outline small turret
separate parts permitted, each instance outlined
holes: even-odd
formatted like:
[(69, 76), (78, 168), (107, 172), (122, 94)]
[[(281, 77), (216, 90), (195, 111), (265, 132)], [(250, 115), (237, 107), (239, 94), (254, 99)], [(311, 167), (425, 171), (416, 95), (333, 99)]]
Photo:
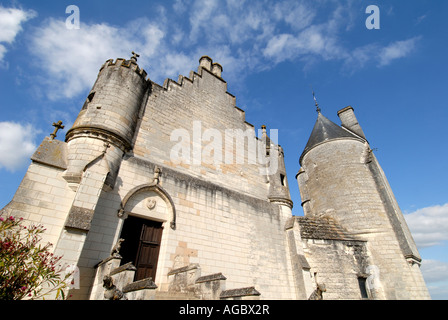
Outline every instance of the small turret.
[(269, 181), (269, 190), (268, 197), (271, 202), (277, 203), (292, 209), (293, 203), (291, 200), (289, 188), (287, 178), (285, 165), (283, 148), (279, 145), (272, 142), (266, 132), (266, 126), (262, 125), (262, 139), (266, 144), (266, 154), (270, 160)]

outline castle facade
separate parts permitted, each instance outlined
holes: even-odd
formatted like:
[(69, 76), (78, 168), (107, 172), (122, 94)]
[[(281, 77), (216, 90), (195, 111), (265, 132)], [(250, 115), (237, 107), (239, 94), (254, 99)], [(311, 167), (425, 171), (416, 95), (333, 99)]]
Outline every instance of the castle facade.
[(330, 121), (318, 110), (316, 123), (300, 159), (297, 177), (304, 213), (303, 217), (293, 216), (283, 151), (276, 140), (275, 133), (263, 127), (258, 131), (246, 120), (244, 111), (237, 107), (235, 97), (227, 91), (227, 84), (222, 77), (223, 67), (206, 56), (200, 58), (198, 70), (176, 81), (169, 79), (161, 86), (151, 81), (137, 63), (138, 54), (131, 58), (106, 61), (75, 122), (63, 141), (55, 139), (58, 131), (44, 139), (32, 157), (30, 166), (14, 197), (2, 211), (43, 225), (48, 229), (43, 239), (54, 244), (54, 254), (63, 256), (63, 262), (77, 272), (78, 282), (70, 290), (73, 299), (308, 299), (428, 299), (429, 295), (420, 271), (421, 258), (386, 178), (350, 106), (339, 111), (341, 127)]

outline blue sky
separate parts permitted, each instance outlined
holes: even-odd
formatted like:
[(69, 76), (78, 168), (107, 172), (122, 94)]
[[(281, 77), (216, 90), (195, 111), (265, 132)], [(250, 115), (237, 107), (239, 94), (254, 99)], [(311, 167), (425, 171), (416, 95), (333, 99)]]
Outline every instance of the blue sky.
[[(53, 131), (52, 123), (62, 119), (66, 127), (57, 135), (61, 141), (72, 124), (96, 78), (100, 66), (109, 58), (130, 57), (130, 51), (140, 53), (139, 64), (148, 72), (150, 79), (160, 84), (167, 78), (175, 79), (197, 69), (199, 57), (206, 54), (223, 66), (223, 78), (228, 82), (228, 91), (236, 96), (237, 106), (246, 111), (246, 120), (258, 128), (262, 125), (279, 130), (279, 142), (285, 150), (286, 166), (296, 215), (303, 215), (295, 175), (299, 169), (299, 157), (309, 137), (317, 116), (311, 91), (312, 86), (324, 115), (339, 124), (336, 112), (350, 104), (387, 176), (424, 259), (422, 270), (433, 299), (448, 299), (448, 165), (447, 156), (448, 84), (447, 1), (299, 0), (292, 1), (206, 0), (144, 1), (38, 1), (0, 1), (0, 203), (0, 209), (11, 200), (30, 162), (29, 158), (41, 141)], [(70, 4), (79, 7), (80, 29), (67, 28), (66, 20), (71, 15), (65, 11)], [(370, 15), (365, 10), (371, 4), (379, 8), (379, 29), (368, 29), (365, 24)]]

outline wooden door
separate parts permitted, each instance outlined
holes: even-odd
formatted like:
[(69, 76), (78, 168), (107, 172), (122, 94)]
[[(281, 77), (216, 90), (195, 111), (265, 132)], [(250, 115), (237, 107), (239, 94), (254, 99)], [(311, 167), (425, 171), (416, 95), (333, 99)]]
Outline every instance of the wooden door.
[(135, 281), (151, 277), (154, 281), (155, 279), (158, 259), (160, 248), (161, 239), (163, 230), (161, 223), (150, 221), (146, 221), (142, 224), (137, 255), (135, 259), (135, 265), (137, 269), (135, 279)]

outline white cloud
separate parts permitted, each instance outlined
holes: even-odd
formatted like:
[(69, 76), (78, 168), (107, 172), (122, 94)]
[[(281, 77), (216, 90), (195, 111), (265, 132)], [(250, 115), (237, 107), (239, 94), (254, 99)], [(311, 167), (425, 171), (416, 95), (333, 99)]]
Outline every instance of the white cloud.
[(6, 168), (7, 170), (14, 171), (26, 165), (36, 148), (36, 146), (33, 141), (38, 132), (29, 124), (23, 125), (12, 122), (0, 122), (0, 168)]
[[(68, 30), (64, 22), (53, 19), (46, 20), (30, 35), (30, 50), (44, 72), (37, 82), (45, 88), (48, 96), (53, 99), (74, 97), (90, 89), (95, 80), (99, 68), (107, 59), (128, 58), (132, 50), (140, 53), (139, 65), (147, 71), (151, 80), (161, 84), (166, 77), (176, 79), (179, 74), (188, 76), (190, 70), (195, 70), (199, 57), (206, 54), (224, 67), (223, 77), (228, 81), (241, 81), (247, 73), (268, 69), (285, 60), (300, 61), (307, 66), (322, 60), (334, 60), (342, 62), (344, 68), (354, 72), (376, 61), (382, 66), (411, 53), (418, 38), (395, 42), (385, 47), (376, 44), (350, 49), (340, 38), (353, 22), (352, 0), (346, 0), (343, 4), (331, 1), (315, 3), (307, 1), (288, 0), (280, 2), (263, 1), (209, 0), (177, 0), (170, 6), (173, 10), (167, 10), (160, 6), (154, 9), (157, 13), (151, 20), (144, 18), (135, 19), (122, 26), (81, 21), (81, 29)], [(323, 4), (332, 6), (329, 10), (320, 11)], [(0, 46), (0, 54), (4, 49)]]
[(394, 60), (408, 56), (414, 49), (418, 40), (421, 38), (419, 37), (415, 37), (410, 39), (401, 41), (396, 41), (381, 49), (379, 56), (379, 60), (380, 66), (385, 66), (389, 64)]
[(189, 70), (186, 69), (191, 69), (191, 67), (198, 63), (197, 62), (199, 58), (191, 59), (193, 58), (182, 53), (168, 53), (165, 57), (165, 63), (163, 64), (161, 72), (165, 74), (177, 74), (175, 73), (187, 75)]
[(421, 267), (421, 270), (429, 291), (432, 299), (437, 300), (446, 300), (448, 296), (448, 263), (440, 261), (434, 260), (427, 260), (423, 259)]
[(395, 60), (409, 56), (415, 49), (417, 43), (422, 37), (415, 37), (407, 40), (396, 41), (386, 46), (383, 46), (378, 43), (371, 43), (355, 48), (349, 52), (346, 53), (344, 57), (344, 66), (343, 64), (344, 71), (349, 71), (349, 73), (353, 73), (363, 68), (369, 64), (376, 63), (378, 67), (384, 67), (391, 64)]
[(439, 245), (444, 241), (448, 240), (448, 203), (443, 205), (437, 205), (420, 209), (408, 214), (404, 215), (415, 241), (418, 247), (422, 248), (432, 246)]
[(437, 282), (445, 280), (448, 280), (448, 263), (439, 261), (437, 260), (425, 260), (425, 259), (422, 261), (421, 270), (425, 280), (425, 282), (430, 283)]
[(214, 25), (207, 22), (213, 17), (218, 10), (217, 9), (220, 3), (216, 0), (196, 0), (192, 5), (189, 19), (191, 27), (190, 38), (191, 41), (197, 41), (202, 36), (201, 31), (204, 33), (203, 31)]
[(312, 22), (317, 14), (316, 10), (309, 8), (304, 2), (292, 1), (283, 1), (275, 4), (273, 11), (274, 17), (278, 20), (283, 20), (295, 30), (300, 30), (311, 25)]
[[(290, 51), (292, 49), (290, 49), (292, 45), (293, 36), (289, 34), (281, 34), (275, 36), (268, 42), (266, 47), (264, 50), (265, 57), (266, 56), (271, 58), (284, 59), (288, 57), (278, 57), (286, 51)], [(287, 56), (289, 55), (291, 54), (287, 54)]]
[(348, 55), (344, 63), (345, 68), (356, 72), (359, 68), (363, 68), (368, 62), (372, 61), (372, 52), (378, 52), (378, 45), (372, 44), (367, 45), (356, 48), (352, 51), (350, 55)]
[(145, 19), (139, 19), (122, 28), (112, 26), (105, 24), (92, 24), (82, 23), (80, 29), (67, 29), (64, 21), (50, 19), (32, 34), (31, 45), (31, 50), (38, 60), (41, 68), (45, 71), (46, 83), (50, 89), (48, 93), (50, 98), (55, 99), (63, 97), (70, 98), (90, 89), (96, 78), (99, 68), (107, 59), (124, 58), (129, 58), (132, 51), (145, 54), (141, 60), (146, 62), (157, 50), (165, 33), (155, 25), (150, 23)]
[(319, 57), (325, 60), (338, 59), (343, 59), (347, 57), (345, 50), (337, 44), (337, 36), (327, 32), (327, 25), (313, 25), (296, 34), (282, 34), (275, 36), (268, 42), (264, 51), (264, 56), (277, 62), (281, 62), (289, 59), (306, 58), (310, 56)]
[(6, 54), (7, 50), (5, 46), (0, 44), (0, 62), (2, 61), (5, 54)]
[(9, 44), (13, 43), (18, 33), (22, 31), (22, 24), (28, 20), (36, 16), (36, 14), (33, 10), (25, 11), (20, 9), (12, 8), (5, 8), (0, 5), (0, 61), (2, 61), (7, 50), (4, 44)]

